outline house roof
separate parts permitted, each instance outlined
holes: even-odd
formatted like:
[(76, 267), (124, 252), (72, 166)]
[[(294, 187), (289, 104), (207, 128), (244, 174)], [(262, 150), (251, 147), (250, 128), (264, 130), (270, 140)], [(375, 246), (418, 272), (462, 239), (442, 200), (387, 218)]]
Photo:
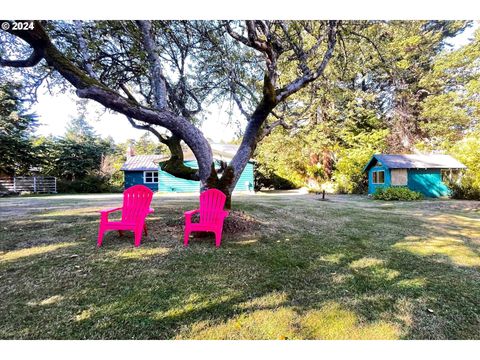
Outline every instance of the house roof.
[[(158, 169), (158, 163), (169, 159), (171, 155), (135, 155), (127, 159), (120, 170), (127, 171), (152, 171)], [(214, 159), (225, 161), (230, 161), (236, 153), (239, 147), (239, 145), (214, 143), (210, 143)], [(191, 161), (196, 159), (193, 153), (189, 148), (185, 148), (183, 152), (184, 161)]]
[(450, 155), (436, 154), (377, 154), (372, 157), (363, 170), (364, 171), (368, 170), (377, 161), (388, 168), (393, 169), (407, 169), (411, 168), (422, 169), (432, 168), (443, 169), (463, 169), (467, 167), (461, 163)]
[[(214, 159), (220, 160), (227, 161), (231, 160), (236, 153), (239, 147), (238, 145), (228, 144), (214, 143), (210, 143)], [(183, 152), (183, 156), (185, 161), (197, 160), (194, 155), (190, 148), (185, 148)], [(162, 160), (167, 160), (169, 157), (169, 155), (164, 155)]]
[(153, 171), (158, 170), (158, 162), (162, 160), (165, 157), (162, 155), (136, 155), (128, 158), (121, 168), (120, 170), (125, 171)]

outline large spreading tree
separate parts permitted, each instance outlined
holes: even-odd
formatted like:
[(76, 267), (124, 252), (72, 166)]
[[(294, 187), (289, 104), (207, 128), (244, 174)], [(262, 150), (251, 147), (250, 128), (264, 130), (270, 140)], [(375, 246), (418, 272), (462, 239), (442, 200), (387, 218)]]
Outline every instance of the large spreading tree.
[[(286, 122), (281, 114), (295, 107), (295, 101), (288, 105), (288, 100), (322, 76), (333, 55), (343, 28), (340, 21), (249, 21), (241, 22), (219, 21), (123, 21), (71, 22), (33, 21), (29, 29), (13, 30), (13, 21), (7, 35), (2, 35), (3, 44), (0, 54), (0, 66), (12, 68), (35, 68), (27, 73), (35, 89), (45, 79), (53, 81), (65, 80), (74, 87), (79, 97), (96, 101), (109, 109), (125, 115), (132, 126), (150, 131), (171, 150), (171, 159), (162, 165), (163, 169), (179, 177), (200, 181), (201, 189), (218, 188), (230, 198), (233, 188), (260, 140), (278, 126), (290, 128), (296, 124)], [(228, 165), (224, 164), (219, 170), (215, 168), (211, 149), (206, 138), (197, 125), (205, 102), (226, 97), (234, 101), (247, 120), (239, 150)], [(181, 140), (191, 148), (198, 162), (198, 170), (183, 166)]]

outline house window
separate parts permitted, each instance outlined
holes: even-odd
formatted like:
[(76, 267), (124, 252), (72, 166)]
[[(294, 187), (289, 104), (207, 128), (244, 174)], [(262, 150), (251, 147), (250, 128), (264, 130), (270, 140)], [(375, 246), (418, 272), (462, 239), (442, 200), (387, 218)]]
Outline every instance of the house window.
[(381, 171), (375, 171), (372, 173), (373, 183), (374, 184), (384, 184), (384, 172), (383, 170)]
[(158, 171), (145, 171), (144, 174), (144, 183), (158, 183)]

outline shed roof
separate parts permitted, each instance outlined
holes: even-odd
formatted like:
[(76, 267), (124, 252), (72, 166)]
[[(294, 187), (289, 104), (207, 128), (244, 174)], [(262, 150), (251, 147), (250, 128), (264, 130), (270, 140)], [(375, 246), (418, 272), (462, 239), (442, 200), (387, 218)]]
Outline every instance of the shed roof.
[[(128, 158), (121, 168), (122, 171), (153, 171), (158, 169), (158, 163), (169, 159), (171, 155), (136, 155)], [(227, 161), (231, 160), (236, 153), (239, 147), (238, 145), (230, 144), (211, 143), (210, 146), (211, 146), (214, 159), (218, 160)], [(183, 152), (184, 161), (191, 161), (196, 159), (193, 153), (189, 148), (185, 148)]]
[(388, 168), (393, 169), (407, 169), (411, 168), (422, 169), (434, 168), (441, 169), (463, 169), (467, 167), (450, 155), (436, 154), (377, 154), (372, 157), (365, 167), (363, 171), (368, 170), (377, 161), (379, 162)]
[(153, 171), (158, 170), (158, 162), (162, 160), (165, 157), (162, 155), (136, 155), (128, 158), (121, 168), (120, 170), (125, 171)]

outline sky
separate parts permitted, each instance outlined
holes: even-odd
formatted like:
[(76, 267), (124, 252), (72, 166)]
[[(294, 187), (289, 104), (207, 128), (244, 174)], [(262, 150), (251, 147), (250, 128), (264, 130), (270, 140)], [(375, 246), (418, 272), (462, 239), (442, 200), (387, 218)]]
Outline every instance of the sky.
[[(38, 115), (39, 125), (36, 132), (39, 136), (52, 134), (58, 136), (65, 132), (65, 127), (69, 120), (79, 115), (78, 98), (73, 94), (66, 93), (51, 95), (43, 86), (38, 93), (38, 101), (32, 109)], [(98, 134), (104, 137), (111, 136), (117, 143), (132, 139), (137, 139), (146, 132), (133, 128), (125, 117), (111, 112), (105, 112), (103, 107), (93, 101), (88, 101), (86, 107), (86, 118)], [(202, 124), (201, 129), (207, 138), (215, 142), (228, 142), (235, 139), (238, 128), (234, 124), (239, 121), (245, 127), (245, 120), (236, 110), (230, 120), (228, 114), (228, 104), (218, 105), (213, 104), (207, 108), (206, 120)], [(480, 22), (476, 21), (473, 27), (469, 28), (461, 34), (449, 41), (455, 49), (468, 43)]]
[[(64, 134), (66, 125), (70, 119), (79, 116), (79, 100), (75, 94), (70, 94), (66, 93), (51, 95), (44, 86), (38, 92), (38, 101), (34, 106), (32, 110), (36, 113), (40, 124), (36, 130), (36, 134), (41, 135), (60, 135)], [(99, 135), (104, 137), (111, 136), (117, 143), (125, 141), (129, 139), (137, 139), (143, 135), (146, 131), (136, 129), (131, 126), (126, 117), (109, 111), (105, 111), (103, 106), (97, 104), (93, 101), (88, 101), (85, 107), (86, 111), (86, 119)], [(236, 128), (230, 120), (227, 114), (227, 103), (222, 106), (218, 105), (212, 105), (206, 108), (207, 113), (206, 115), (207, 119), (202, 124), (201, 129), (207, 138), (211, 139), (214, 142), (229, 142), (235, 138)], [(245, 122), (237, 111), (231, 119)]]

